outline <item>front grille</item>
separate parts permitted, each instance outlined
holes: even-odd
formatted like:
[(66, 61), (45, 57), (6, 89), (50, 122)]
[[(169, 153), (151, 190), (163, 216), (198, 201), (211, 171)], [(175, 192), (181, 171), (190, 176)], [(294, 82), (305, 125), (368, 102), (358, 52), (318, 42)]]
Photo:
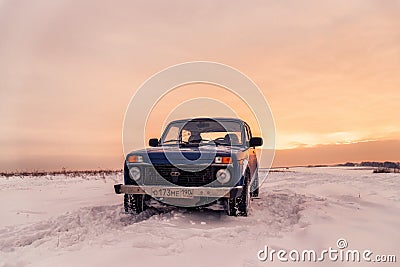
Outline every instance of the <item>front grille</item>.
[(218, 169), (212, 166), (210, 166), (203, 170), (198, 170), (198, 167), (194, 166), (192, 170), (194, 171), (189, 171), (187, 167), (183, 170), (171, 165), (155, 165), (152, 167), (145, 167), (144, 184), (147, 185), (167, 185), (169, 182), (179, 186), (183, 186), (187, 187), (194, 186), (203, 186), (209, 184), (215, 180), (215, 173)]

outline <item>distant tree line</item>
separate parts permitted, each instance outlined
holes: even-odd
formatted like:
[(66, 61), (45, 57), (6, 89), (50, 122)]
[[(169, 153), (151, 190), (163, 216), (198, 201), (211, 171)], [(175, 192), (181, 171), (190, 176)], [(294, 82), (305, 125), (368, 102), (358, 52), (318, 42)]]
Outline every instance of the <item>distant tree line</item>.
[(31, 171), (24, 171), (4, 172), (0, 172), (0, 176), (8, 177), (17, 176), (23, 177), (26, 176), (44, 176), (48, 175), (52, 176), (59, 175), (63, 175), (71, 177), (79, 176), (84, 175), (91, 175), (89, 176), (99, 175), (103, 176), (106, 175), (117, 174), (122, 173), (122, 170), (111, 170), (107, 169), (91, 170), (66, 170), (64, 167), (62, 170), (58, 171), (41, 171), (37, 170)]
[(366, 166), (380, 168), (385, 168), (400, 169), (400, 163), (398, 162), (392, 162), (386, 161), (384, 162), (362, 162), (361, 161), (360, 166)]
[(355, 167), (366, 167), (383, 168), (400, 169), (400, 162), (392, 162), (388, 161), (382, 162), (376, 162), (364, 161), (366, 162), (357, 163), (349, 162), (341, 164), (337, 164), (336, 166)]

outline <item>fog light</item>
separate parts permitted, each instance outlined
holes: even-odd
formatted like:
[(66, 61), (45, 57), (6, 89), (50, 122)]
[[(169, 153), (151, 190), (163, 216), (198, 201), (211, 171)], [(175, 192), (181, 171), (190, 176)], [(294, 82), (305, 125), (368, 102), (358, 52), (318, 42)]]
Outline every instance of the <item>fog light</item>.
[(216, 176), (218, 182), (222, 184), (225, 184), (229, 182), (231, 178), (231, 175), (229, 170), (227, 169), (221, 169), (217, 171)]
[(130, 167), (130, 171), (129, 169), (131, 179), (136, 180), (134, 181), (138, 181), (141, 177), (140, 169), (137, 167), (132, 167), (131, 169)]

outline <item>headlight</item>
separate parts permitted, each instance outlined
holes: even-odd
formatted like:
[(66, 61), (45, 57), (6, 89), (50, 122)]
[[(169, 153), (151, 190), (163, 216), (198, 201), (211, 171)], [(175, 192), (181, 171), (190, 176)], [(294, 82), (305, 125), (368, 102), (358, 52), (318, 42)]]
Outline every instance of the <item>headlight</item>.
[(229, 182), (231, 178), (231, 174), (229, 170), (227, 169), (221, 169), (217, 171), (216, 176), (218, 182), (222, 184), (225, 184)]
[(129, 169), (131, 179), (136, 180), (134, 181), (138, 181), (141, 177), (140, 169), (137, 167), (132, 167), (131, 169), (130, 167), (130, 171)]

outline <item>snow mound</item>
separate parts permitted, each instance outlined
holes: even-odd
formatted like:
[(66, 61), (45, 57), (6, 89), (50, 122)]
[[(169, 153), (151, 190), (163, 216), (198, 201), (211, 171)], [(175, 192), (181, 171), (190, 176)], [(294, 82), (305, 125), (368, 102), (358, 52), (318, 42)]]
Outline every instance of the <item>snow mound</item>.
[[(235, 238), (255, 238), (261, 234), (265, 235), (274, 236), (281, 232), (290, 230), (292, 226), (298, 223), (301, 217), (301, 211), (312, 204), (313, 199), (304, 195), (280, 191), (268, 194), (259, 199), (252, 201), (252, 214), (247, 218), (231, 218), (226, 216), (224, 212), (211, 210), (197, 210), (169, 207), (162, 209), (151, 208), (140, 214), (136, 215), (125, 214), (121, 205), (85, 207), (72, 212), (68, 212), (58, 217), (22, 226), (11, 226), (0, 229), (0, 251), (7, 252), (20, 248), (31, 246), (38, 247), (46, 243), (48, 248), (59, 249), (81, 245), (86, 242), (100, 239), (103, 234), (127, 231), (126, 227), (148, 220), (147, 224), (151, 224), (155, 221), (162, 223), (167, 223), (177, 229), (182, 229), (183, 236), (193, 236), (193, 231), (196, 227), (201, 229), (201, 235), (212, 236), (220, 240), (225, 240)], [(155, 246), (150, 240), (147, 245), (142, 242), (136, 246), (144, 248)], [(269, 226), (254, 231), (252, 224), (260, 224)], [(236, 223), (245, 220), (249, 222), (245, 224)], [(170, 241), (163, 245), (168, 247)], [(204, 231), (205, 227), (209, 231)], [(186, 234), (184, 229), (188, 230)]]
[(54, 247), (61, 248), (75, 245), (88, 239), (88, 237), (93, 238), (103, 233), (112, 231), (118, 229), (120, 230), (129, 225), (146, 219), (154, 214), (156, 210), (149, 210), (136, 216), (124, 214), (120, 205), (104, 206), (88, 207), (82, 208), (74, 212), (69, 212), (59, 217), (28, 225), (13, 227), (7, 227), (0, 230), (0, 251), (11, 251), (18, 247), (23, 247), (30, 246), (37, 247), (50, 241)]

